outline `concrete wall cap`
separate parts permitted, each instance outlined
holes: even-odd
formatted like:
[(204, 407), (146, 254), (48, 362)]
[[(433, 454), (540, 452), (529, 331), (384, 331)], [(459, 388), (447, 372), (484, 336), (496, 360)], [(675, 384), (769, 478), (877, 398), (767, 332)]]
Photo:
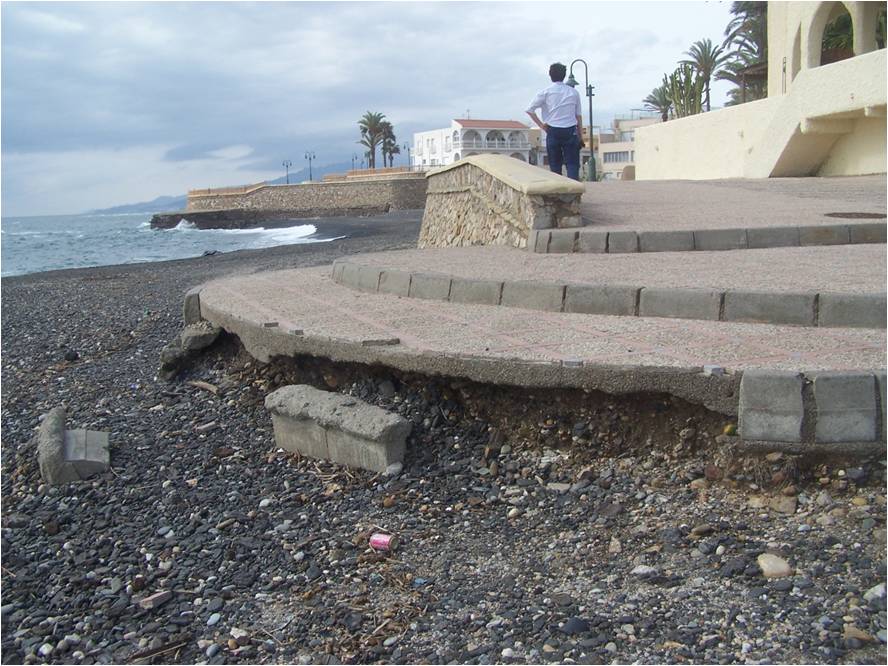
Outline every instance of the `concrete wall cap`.
[(585, 193), (585, 187), (581, 182), (575, 181), (547, 170), (507, 156), (490, 154), (479, 154), (465, 157), (456, 162), (428, 172), (425, 177), (430, 178), (450, 170), (469, 164), (476, 166), (520, 192), (530, 195), (579, 194)]

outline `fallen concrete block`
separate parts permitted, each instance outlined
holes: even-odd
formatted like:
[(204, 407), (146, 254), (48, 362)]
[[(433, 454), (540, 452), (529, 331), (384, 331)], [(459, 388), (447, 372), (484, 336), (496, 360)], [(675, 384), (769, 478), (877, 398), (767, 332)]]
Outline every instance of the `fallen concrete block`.
[(206, 348), (213, 344), (220, 334), (222, 329), (207, 321), (201, 321), (197, 323), (186, 325), (180, 333), (180, 340), (181, 348), (186, 351), (194, 351)]
[(563, 303), (565, 287), (561, 285), (531, 281), (506, 281), (503, 285), (501, 304), (505, 306), (538, 310), (561, 311)]
[(886, 294), (848, 294), (823, 292), (819, 296), (819, 310), (818, 325), (824, 327), (847, 327), (886, 328)]
[(577, 252), (582, 253), (607, 253), (607, 245), (608, 233), (603, 231), (595, 231), (583, 229), (578, 232), (577, 247)]
[(503, 285), (502, 281), (464, 278), (453, 278), (450, 291), (450, 302), (462, 303), (494, 305), (499, 305)]
[(799, 240), (801, 246), (824, 245), (831, 245), (848, 244), (850, 240), (850, 233), (847, 225), (823, 225), (821, 226), (805, 226), (799, 227)]
[(748, 245), (746, 229), (710, 229), (694, 231), (694, 245), (696, 250), (703, 251), (722, 251), (740, 249), (746, 249)]
[(614, 285), (566, 285), (563, 311), (588, 314), (599, 314), (623, 316), (634, 316), (636, 312), (639, 287)]
[(816, 442), (828, 443), (875, 440), (877, 432), (876, 380), (873, 374), (856, 372), (825, 372), (814, 375), (814, 395), (817, 414), (815, 432)]
[(800, 442), (804, 411), (802, 394), (803, 380), (801, 374), (782, 371), (756, 370), (746, 370), (741, 377), (738, 413), (738, 426), (741, 437), (745, 440)]
[(694, 250), (694, 236), (692, 231), (647, 231), (639, 233), (639, 252), (645, 252), (690, 251)]
[(391, 270), (384, 270), (379, 278), (378, 292), (408, 297), (411, 277), (410, 273), (401, 271)]
[(57, 407), (45, 415), (37, 434), (37, 446), (38, 462), (42, 478), (49, 484), (57, 485), (85, 479), (107, 470), (110, 465), (109, 441), (107, 432), (80, 430), (65, 431), (64, 427), (66, 415), (63, 407)]
[(621, 231), (617, 232), (608, 232), (608, 244), (607, 249), (608, 253), (633, 253), (638, 252), (638, 237), (636, 231)]
[(448, 300), (450, 293), (452, 280), (449, 276), (432, 274), (418, 273), (411, 274), (411, 283), (409, 289), (409, 297), (437, 300)]
[(331, 460), (338, 463), (382, 473), (390, 465), (403, 460), (407, 436), (411, 429), (411, 423), (400, 416), (369, 404), (353, 397), (322, 391), (306, 385), (290, 385), (277, 390), (266, 397), (265, 406), (271, 412), (276, 443), (281, 448), (315, 458)]
[(878, 222), (874, 223), (870, 223), (854, 224), (848, 225), (850, 236), (850, 241), (852, 244), (875, 243), (886, 243), (886, 239), (888, 228), (885, 222)]
[(811, 293), (789, 293), (738, 291), (729, 291), (725, 293), (724, 308), (724, 321), (740, 321), (811, 326), (815, 325), (815, 303), (816, 295)]
[(200, 287), (196, 287), (187, 291), (183, 303), (183, 320), (186, 325), (196, 323), (202, 320), (200, 308)]
[(557, 229), (550, 232), (550, 239), (548, 249), (548, 253), (573, 253), (575, 250), (575, 245), (578, 231), (570, 229)]
[(799, 232), (798, 227), (763, 227), (761, 228), (749, 228), (746, 230), (747, 234), (747, 247), (751, 249), (781, 247), (791, 247), (799, 245)]
[(702, 289), (691, 289), (657, 288), (643, 287), (640, 292), (638, 314), (643, 317), (658, 317), (718, 320), (721, 307), (722, 293), (718, 291)]

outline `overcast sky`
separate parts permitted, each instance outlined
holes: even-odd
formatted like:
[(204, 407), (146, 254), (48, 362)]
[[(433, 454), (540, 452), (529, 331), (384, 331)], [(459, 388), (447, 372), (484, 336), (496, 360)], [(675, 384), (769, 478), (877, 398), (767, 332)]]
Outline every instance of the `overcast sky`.
[[(586, 58), (596, 90), (594, 123), (608, 125), (615, 114), (629, 114), (675, 65), (693, 41), (707, 37), (720, 44), (729, 17), (729, 2), (584, 2), (580, 3), (446, 2), (338, 2), (56, 3), (2, 2), (2, 214), (6, 216), (73, 213), (183, 193), (189, 189), (257, 182), (282, 176), (281, 160), (291, 159), (299, 170), (306, 150), (315, 151), (318, 165), (350, 162), (359, 138), (356, 122), (366, 110), (382, 112), (392, 121), (401, 144), (416, 131), (445, 127), (469, 109), (472, 117), (525, 120), (524, 107), (546, 83), (550, 62)], [(713, 105), (723, 104), (727, 85), (714, 86)]]

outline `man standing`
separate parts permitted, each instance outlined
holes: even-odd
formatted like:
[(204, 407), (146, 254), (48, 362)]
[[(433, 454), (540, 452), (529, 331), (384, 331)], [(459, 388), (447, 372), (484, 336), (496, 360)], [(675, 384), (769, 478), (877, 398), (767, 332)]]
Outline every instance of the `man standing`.
[[(537, 126), (546, 133), (546, 145), (550, 169), (560, 175), (562, 171), (562, 165), (566, 166), (568, 177), (579, 181), (580, 149), (583, 145), (582, 134), (581, 100), (578, 92), (563, 82), (566, 75), (566, 66), (560, 63), (553, 63), (548, 70), (552, 84), (535, 97), (526, 111)], [(539, 108), (542, 112), (542, 122), (535, 112)]]

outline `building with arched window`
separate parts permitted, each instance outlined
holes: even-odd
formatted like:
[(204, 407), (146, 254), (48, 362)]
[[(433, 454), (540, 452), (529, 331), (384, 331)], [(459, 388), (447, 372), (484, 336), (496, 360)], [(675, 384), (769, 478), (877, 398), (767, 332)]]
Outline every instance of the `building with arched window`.
[(768, 2), (768, 52), (767, 71), (750, 71), (750, 76), (767, 77), (767, 98), (638, 129), (636, 133), (636, 179), (705, 179), (747, 177), (862, 175), (886, 172), (886, 97), (885, 2)]
[(507, 155), (526, 162), (532, 161), (531, 151), (533, 147), (529, 137), (529, 127), (521, 122), (506, 120), (454, 119), (449, 128), (421, 132), (413, 134), (412, 165), (420, 167), (439, 166), (450, 164), (466, 156), (485, 153), (491, 153)]

